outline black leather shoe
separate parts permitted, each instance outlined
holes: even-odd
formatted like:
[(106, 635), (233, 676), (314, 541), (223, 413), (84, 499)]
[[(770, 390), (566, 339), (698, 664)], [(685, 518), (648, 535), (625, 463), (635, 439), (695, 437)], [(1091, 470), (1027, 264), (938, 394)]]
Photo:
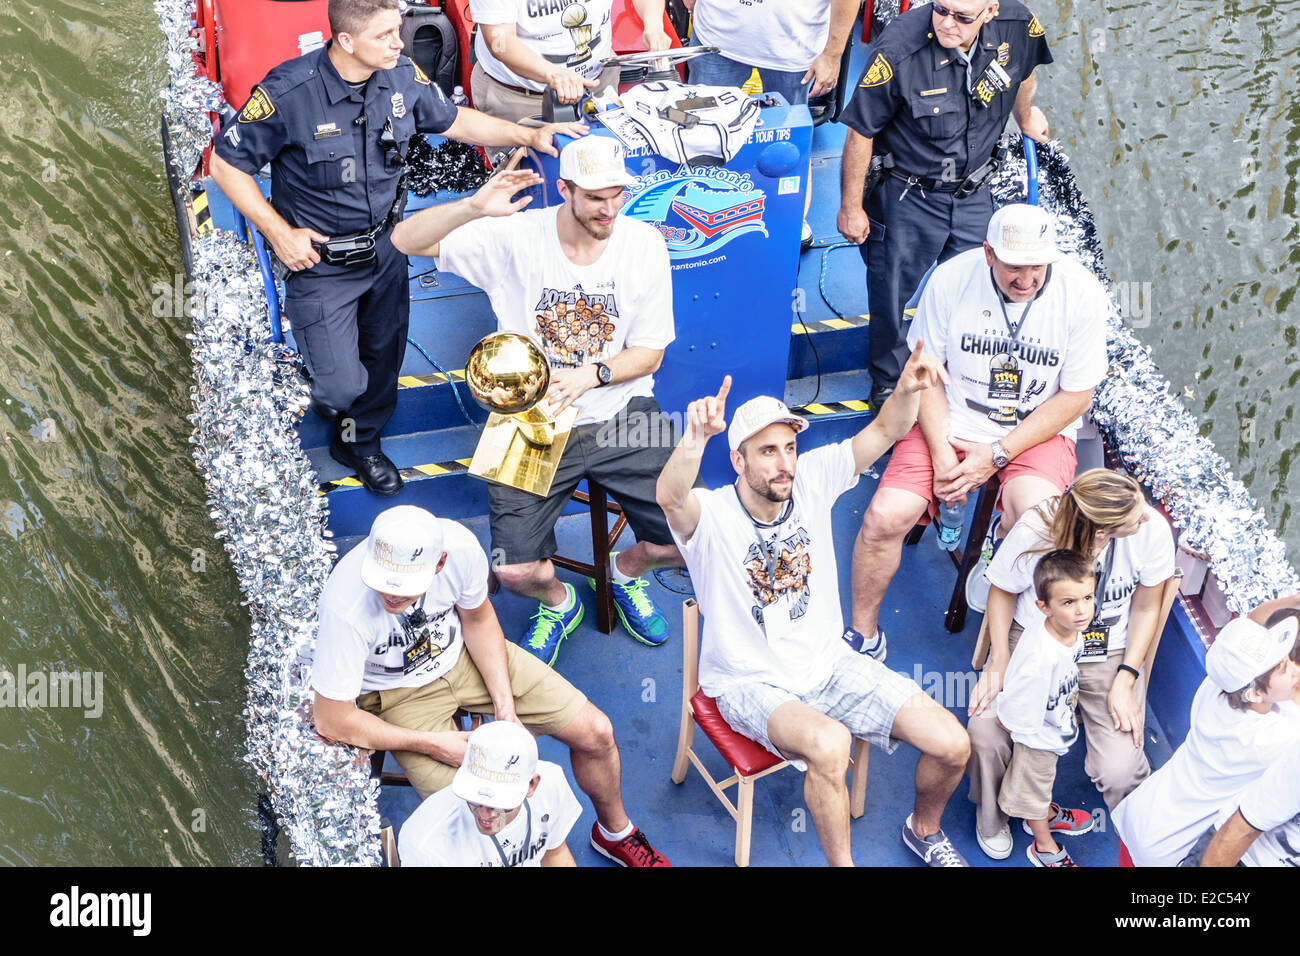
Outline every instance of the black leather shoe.
[(392, 461), (381, 452), (372, 455), (360, 456), (354, 454), (336, 440), (332, 440), (330, 446), (330, 456), (346, 467), (353, 469), (366, 488), (375, 494), (385, 497), (391, 497), (401, 491), (404, 483), (399, 471)]
[(873, 386), (869, 398), (869, 403), (872, 408), (873, 412), (878, 412), (885, 402), (894, 391), (896, 386), (893, 384), (878, 386)]
[(339, 411), (334, 408), (313, 400), (310, 405), (310, 409), (321, 419), (332, 424), (339, 416)]

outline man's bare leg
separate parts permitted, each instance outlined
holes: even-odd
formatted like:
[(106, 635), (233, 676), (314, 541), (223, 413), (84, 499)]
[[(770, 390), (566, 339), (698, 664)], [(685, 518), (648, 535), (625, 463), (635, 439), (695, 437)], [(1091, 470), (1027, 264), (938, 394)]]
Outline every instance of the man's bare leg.
[(494, 570), (502, 585), (514, 593), (529, 597), (551, 606), (557, 606), (566, 600), (567, 593), (563, 583), (556, 577), (554, 565), (549, 559), (539, 561), (499, 566)]
[(589, 702), (564, 729), (553, 735), (570, 748), (573, 775), (580, 789), (591, 799), (598, 821), (609, 832), (616, 833), (624, 829), (629, 823), (621, 797), (621, 762), (611, 723), (605, 714)]
[(1001, 497), (1003, 516), (1000, 526), (1002, 536), (1013, 527), (1020, 517), (1043, 501), (1052, 496), (1060, 494), (1061, 490), (1048, 480), (1035, 475), (1023, 474), (1011, 480), (1002, 487)]
[(915, 493), (895, 488), (879, 488), (872, 498), (855, 541), (851, 571), (852, 595), (852, 627), (869, 639), (876, 632), (880, 607), (888, 586), (900, 563), (903, 539), (927, 509), (928, 501)]
[(666, 567), (682, 567), (686, 564), (676, 545), (662, 545), (639, 541), (632, 547), (618, 552), (616, 560), (618, 570), (630, 577), (639, 577), (654, 569)]
[(970, 754), (970, 740), (965, 730), (953, 715), (923, 692), (918, 692), (908, 699), (898, 712), (891, 730), (891, 736), (910, 744), (921, 751), (915, 775), (916, 792), (912, 817), (912, 830), (923, 839), (939, 831), (945, 806), (963, 776)]
[(852, 866), (849, 827), (849, 800), (845, 777), (849, 763), (852, 737), (844, 725), (798, 701), (789, 701), (777, 707), (768, 718), (767, 735), (782, 754), (804, 760), (808, 766), (804, 783), (804, 796), (828, 863), (832, 866)]

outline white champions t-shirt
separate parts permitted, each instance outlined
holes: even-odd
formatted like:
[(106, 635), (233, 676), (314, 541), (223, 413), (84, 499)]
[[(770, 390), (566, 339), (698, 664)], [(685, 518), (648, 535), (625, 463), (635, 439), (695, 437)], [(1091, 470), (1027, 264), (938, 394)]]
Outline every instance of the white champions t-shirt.
[(1050, 633), (1043, 621), (1026, 629), (1012, 655), (1006, 671), (1004, 687), (997, 699), (997, 718), (1011, 735), (1012, 740), (1027, 747), (1064, 755), (1077, 738), (1078, 726), (1075, 714), (1078, 700), (1079, 673), (1076, 661), (1084, 645), (1080, 636), (1067, 648)]
[(1113, 811), (1115, 827), (1137, 866), (1175, 866), (1186, 856), (1202, 833), (1216, 820), (1224, 807), (1236, 801), (1239, 793), (1261, 775), (1280, 756), (1300, 746), (1300, 720), (1279, 706), (1264, 714), (1232, 709), (1223, 693), (1207, 677), (1193, 698), (1189, 735), (1167, 763), (1139, 785)]
[(340, 560), (329, 576), (319, 603), (319, 626), (311, 684), (315, 691), (332, 700), (351, 700), (364, 692), (423, 686), (453, 668), (464, 646), (456, 608), (475, 610), (487, 599), (488, 558), (472, 533), (456, 522), (440, 518), (447, 560), (428, 591), (407, 611), (397, 615), (385, 611), (377, 593), (362, 582), (360, 571), (365, 552), (364, 540)]
[[(480, 25), (514, 24), (519, 40), (549, 62), (588, 78), (598, 77), (601, 72), (601, 61), (612, 55), (612, 0), (482, 0), (470, 0), (470, 11), (473, 21)], [(485, 72), (499, 82), (540, 92), (545, 88), (543, 83), (518, 76), (494, 55), (481, 28), (475, 42), (476, 55)]]
[[(439, 267), (471, 281), (487, 292), (501, 329), (530, 335), (541, 344), (553, 369), (582, 366), (609, 359), (627, 347), (666, 348), (675, 338), (669, 258), (663, 237), (652, 225), (621, 215), (616, 217), (610, 239), (599, 259), (589, 266), (575, 266), (562, 251), (556, 229), (557, 207), (525, 211), (507, 217), (478, 219), (454, 230), (440, 242)], [(633, 397), (652, 396), (653, 376), (648, 374), (625, 382), (590, 389), (574, 403), (579, 411), (576, 425), (602, 422), (614, 417)]]
[(479, 833), (469, 806), (448, 787), (430, 796), (418, 807), (401, 828), (398, 845), (401, 866), (478, 867), (525, 866), (540, 867), (542, 856), (565, 843), (568, 834), (581, 815), (582, 809), (559, 766), (549, 761), (538, 761), (537, 771), (541, 779), (533, 796), (528, 798), (517, 817), (493, 838)]
[(686, 560), (704, 620), (699, 679), (705, 693), (715, 698), (741, 682), (760, 681), (798, 693), (809, 691), (829, 675), (834, 658), (851, 651), (842, 640), (843, 626), (831, 525), (831, 509), (836, 499), (858, 481), (850, 439), (798, 456), (792, 494), (776, 523), (762, 524), (754, 521), (740, 502), (735, 486), (693, 490), (701, 509), (699, 524), (688, 542), (672, 533)]
[[(1100, 606), (1101, 624), (1109, 626), (1106, 652), (1126, 648), (1131, 597), (1138, 586), (1157, 586), (1175, 573), (1175, 549), (1169, 523), (1149, 504), (1145, 508), (1147, 519), (1132, 536), (1112, 539), (1113, 559)], [(1025, 629), (1046, 619), (1037, 607), (1032, 577), (1039, 561), (1052, 547), (1043, 517), (1037, 509), (1031, 509), (1009, 531), (985, 572), (990, 584), (1008, 593), (1018, 595), (1014, 617)], [(1104, 548), (1096, 562), (1098, 573), (1104, 569), (1108, 553)], [(1083, 654), (1080, 664), (1102, 659), (1102, 653)]]
[[(1083, 392), (1095, 387), (1107, 372), (1106, 334), (1107, 296), (1099, 281), (1078, 263), (1065, 258), (1053, 264), (1047, 283), (1033, 303), (1005, 303), (995, 287), (982, 247), (966, 251), (937, 266), (926, 285), (908, 334), (909, 348), (923, 339), (925, 352), (945, 362), (950, 381), (947, 387), (951, 435), (968, 441), (991, 442), (1006, 436), (1019, 422), (1058, 391)], [(1010, 354), (1011, 340), (1001, 306), (1013, 327), (1019, 324), (1015, 354)], [(1081, 423), (1077, 419), (1059, 433), (1072, 441)]]
[(692, 44), (716, 46), (726, 58), (754, 66), (787, 72), (806, 71), (825, 48), (829, 31), (831, 1), (827, 0), (697, 0), (693, 11)]

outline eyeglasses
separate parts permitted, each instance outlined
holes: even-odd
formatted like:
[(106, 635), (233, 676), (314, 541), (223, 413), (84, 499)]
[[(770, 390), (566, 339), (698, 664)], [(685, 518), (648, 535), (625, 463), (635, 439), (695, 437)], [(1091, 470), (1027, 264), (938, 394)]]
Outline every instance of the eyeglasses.
[(946, 8), (937, 3), (931, 2), (932, 12), (941, 19), (951, 17), (960, 23), (967, 25), (975, 24), (983, 15), (984, 10), (975, 15), (971, 15), (961, 14)]

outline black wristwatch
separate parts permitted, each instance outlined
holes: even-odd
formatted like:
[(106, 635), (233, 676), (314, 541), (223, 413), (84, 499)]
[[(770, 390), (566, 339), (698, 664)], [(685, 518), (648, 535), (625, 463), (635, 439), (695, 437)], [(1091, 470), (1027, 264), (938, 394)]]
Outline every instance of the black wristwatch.
[(605, 364), (597, 361), (595, 364), (598, 380), (598, 387), (608, 385), (612, 377), (612, 370)]

